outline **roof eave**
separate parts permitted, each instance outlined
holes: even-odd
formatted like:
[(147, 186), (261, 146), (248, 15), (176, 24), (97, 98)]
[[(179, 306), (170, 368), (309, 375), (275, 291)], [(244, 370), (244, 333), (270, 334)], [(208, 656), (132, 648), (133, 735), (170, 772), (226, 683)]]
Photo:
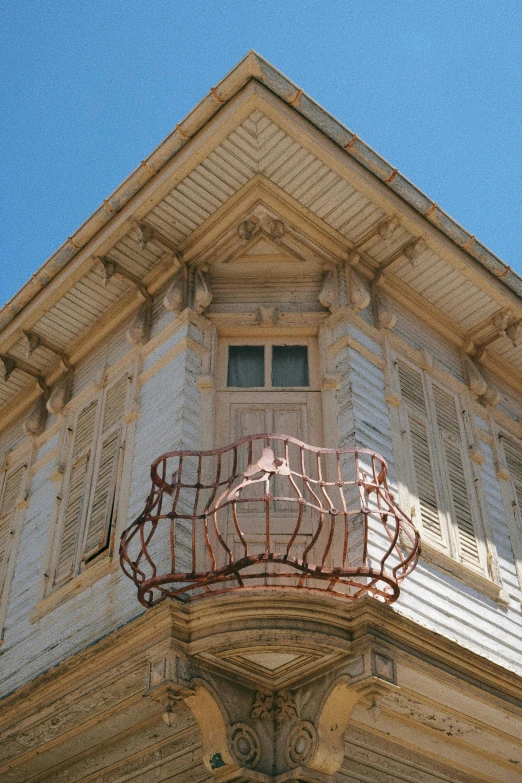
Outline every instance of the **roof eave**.
[(123, 182), (81, 226), (40, 268), (0, 311), (0, 330), (6, 327), (22, 310), (67, 264), (163, 167), (223, 106), (241, 90), (250, 79), (256, 79), (294, 108), (365, 168), (369, 171), (443, 233), (513, 291), (517, 296), (522, 297), (522, 278), (499, 258), (441, 209), (396, 169), (262, 57), (252, 50), (200, 101), (166, 138)]

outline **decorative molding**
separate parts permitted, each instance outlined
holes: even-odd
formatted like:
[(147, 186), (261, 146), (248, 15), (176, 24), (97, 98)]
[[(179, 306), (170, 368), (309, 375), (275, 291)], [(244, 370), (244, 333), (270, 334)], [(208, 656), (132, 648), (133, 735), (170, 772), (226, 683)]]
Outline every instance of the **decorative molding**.
[(254, 702), (250, 713), (250, 717), (259, 719), (263, 721), (274, 720), (279, 723), (289, 720), (297, 719), (298, 715), (294, 699), (290, 690), (282, 690), (269, 693), (259, 690), (255, 694)]
[(237, 722), (232, 725), (230, 729), (230, 748), (238, 763), (252, 769), (257, 767), (261, 758), (261, 744), (259, 738), (253, 728), (245, 723)]
[(312, 755), (316, 753), (318, 744), (318, 738), (317, 731), (313, 723), (309, 721), (302, 721), (293, 727), (288, 736), (285, 748), (285, 756), (287, 764), (291, 767), (305, 764)]
[(254, 701), (250, 715), (250, 717), (254, 719), (267, 720), (271, 719), (273, 710), (274, 694), (258, 690), (255, 695)]
[(444, 712), (430, 704), (424, 704), (399, 693), (389, 693), (379, 698), (377, 707), (390, 709), (403, 715), (407, 716), (420, 723), (448, 736), (462, 737), (476, 730), (476, 726)]

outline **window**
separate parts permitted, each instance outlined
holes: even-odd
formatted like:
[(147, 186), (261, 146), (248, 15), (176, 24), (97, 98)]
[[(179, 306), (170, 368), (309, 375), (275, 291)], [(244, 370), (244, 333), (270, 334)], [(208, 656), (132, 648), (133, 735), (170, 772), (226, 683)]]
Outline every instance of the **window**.
[(227, 386), (235, 388), (266, 388), (309, 387), (308, 349), (307, 345), (268, 345), (230, 345), (228, 351)]
[(408, 487), (416, 519), (421, 521), (423, 541), (475, 570), (486, 571), (485, 546), (477, 534), (477, 524), (479, 509), (475, 493), (458, 398), (425, 373), (399, 359), (396, 364), (402, 401), (401, 411), (403, 440), (403, 459), (410, 477)]
[(15, 538), (16, 518), (17, 508), (23, 497), (26, 471), (26, 465), (22, 464), (12, 468), (0, 475), (0, 627), (2, 624), (1, 619), (6, 606), (7, 594), (9, 587), (9, 573), (12, 573), (12, 559), (14, 555), (13, 542)]
[(109, 548), (112, 528), (116, 516), (119, 474), (121, 469), (123, 444), (123, 416), (130, 396), (131, 376), (124, 375), (105, 388), (78, 412), (73, 422), (69, 444), (68, 461), (62, 500), (61, 532), (53, 583), (58, 586), (80, 571)]

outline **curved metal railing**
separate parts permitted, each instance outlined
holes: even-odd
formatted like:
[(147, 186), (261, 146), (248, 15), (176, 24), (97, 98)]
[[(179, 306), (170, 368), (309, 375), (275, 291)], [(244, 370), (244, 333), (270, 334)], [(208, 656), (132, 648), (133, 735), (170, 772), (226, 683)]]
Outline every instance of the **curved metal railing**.
[(239, 589), (285, 588), (318, 592), (354, 599), (368, 593), (390, 604), (398, 598), (400, 582), (415, 568), (420, 550), (419, 536), (411, 520), (402, 512), (387, 485), (387, 462), (378, 454), (366, 449), (327, 449), (310, 446), (290, 436), (263, 433), (246, 437), (228, 446), (210, 451), (173, 451), (158, 458), (151, 467), (152, 487), (144, 510), (122, 535), (120, 553), (122, 569), (138, 586), (138, 600), (149, 607), (169, 596), (186, 601)]

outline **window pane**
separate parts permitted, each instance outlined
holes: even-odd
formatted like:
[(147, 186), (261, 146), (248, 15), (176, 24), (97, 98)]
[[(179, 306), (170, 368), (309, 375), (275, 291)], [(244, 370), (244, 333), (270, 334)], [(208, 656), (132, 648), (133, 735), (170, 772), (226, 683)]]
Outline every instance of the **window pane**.
[(229, 346), (228, 365), (227, 386), (232, 387), (264, 387), (264, 346)]
[(299, 345), (297, 346), (273, 346), (272, 361), (272, 387), (309, 386), (308, 354), (307, 347)]

